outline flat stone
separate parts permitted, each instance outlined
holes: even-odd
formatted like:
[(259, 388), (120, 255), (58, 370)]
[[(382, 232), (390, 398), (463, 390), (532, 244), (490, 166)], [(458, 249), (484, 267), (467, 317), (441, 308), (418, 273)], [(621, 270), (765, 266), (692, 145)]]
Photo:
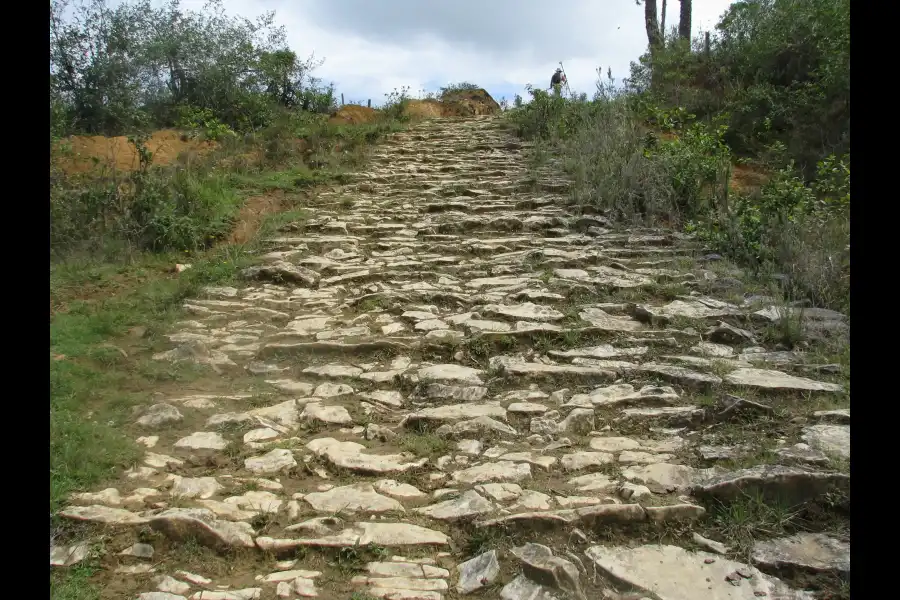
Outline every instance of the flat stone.
[(482, 383), (481, 376), (483, 372), (479, 370), (454, 364), (445, 364), (422, 368), (418, 372), (418, 378), (421, 383), (439, 383), (450, 382), (479, 385)]
[(585, 506), (589, 506), (603, 503), (603, 499), (591, 496), (557, 496), (553, 498), (557, 504), (562, 508), (575, 508)]
[(739, 307), (723, 302), (707, 298), (697, 298), (690, 300), (674, 300), (663, 306), (636, 305), (635, 314), (641, 318), (648, 319), (652, 318), (667, 321), (674, 317), (678, 317), (694, 319), (704, 319), (719, 318), (729, 316), (740, 316), (744, 313)]
[(426, 496), (426, 494), (414, 486), (405, 483), (401, 483), (394, 480), (379, 480), (374, 483), (374, 489), (381, 493), (394, 498), (406, 499), (419, 498)]
[(306, 579), (313, 579), (320, 576), (321, 572), (317, 571), (301, 570), (286, 570), (269, 574), (258, 580), (264, 583), (275, 583), (287, 581), (292, 581), (298, 577)]
[(270, 440), (278, 437), (279, 432), (268, 427), (259, 428), (253, 429), (245, 433), (242, 440), (246, 443), (260, 442)]
[(528, 302), (517, 305), (504, 305), (490, 304), (483, 307), (480, 311), (485, 315), (505, 317), (511, 319), (520, 319), (532, 321), (557, 321), (563, 319), (565, 315), (558, 311), (549, 307)]
[(725, 421), (737, 417), (745, 417), (749, 415), (764, 415), (769, 416), (774, 415), (775, 411), (771, 406), (758, 402), (726, 394), (717, 398), (714, 409), (709, 411), (710, 415), (717, 421)]
[(287, 282), (303, 285), (310, 288), (314, 288), (318, 285), (320, 278), (319, 274), (309, 269), (280, 260), (271, 264), (258, 266), (249, 267), (241, 271), (241, 276), (247, 279), (268, 280), (276, 283)]
[(94, 493), (87, 492), (83, 493), (76, 493), (72, 494), (71, 499), (73, 502), (77, 502), (85, 504), (101, 504), (109, 506), (118, 506), (124, 502), (119, 492), (116, 488), (106, 488), (100, 492)]
[(573, 432), (581, 434), (586, 434), (594, 429), (595, 422), (593, 409), (575, 408), (558, 424), (558, 432)]
[(186, 448), (196, 450), (223, 450), (229, 443), (219, 434), (215, 432), (197, 432), (180, 439), (173, 444), (178, 448)]
[(421, 421), (456, 421), (464, 419), (470, 419), (483, 416), (505, 420), (507, 411), (497, 402), (489, 402), (481, 404), (470, 403), (453, 405), (446, 405), (433, 408), (427, 408), (408, 415), (405, 419), (405, 424), (409, 426)]
[(121, 565), (115, 568), (114, 573), (130, 575), (141, 575), (155, 572), (157, 570), (154, 566), (147, 564), (137, 564), (133, 565)]
[(586, 527), (609, 524), (624, 524), (646, 520), (646, 514), (643, 508), (637, 504), (597, 504), (578, 508), (518, 513), (476, 522), (476, 526), (485, 527), (520, 525), (532, 527), (564, 527), (570, 525), (578, 525)]
[(487, 388), (480, 386), (461, 386), (437, 384), (432, 383), (425, 385), (421, 392), (424, 397), (432, 399), (442, 399), (453, 400), (459, 402), (475, 402), (484, 398), (487, 393)]
[(193, 538), (203, 545), (215, 548), (239, 547), (252, 548), (254, 544), (252, 536), (254, 532), (249, 524), (242, 522), (232, 522), (216, 520), (214, 513), (206, 509), (195, 509), (173, 508), (164, 511), (150, 518), (149, 523), (150, 527), (176, 541), (183, 541), (189, 538)]
[(725, 544), (706, 538), (695, 532), (692, 535), (692, 540), (699, 545), (717, 554), (724, 555), (728, 553), (728, 549)]
[(169, 404), (161, 403), (153, 405), (148, 408), (146, 413), (137, 420), (137, 424), (143, 427), (157, 427), (169, 423), (178, 422), (183, 420), (183, 416), (177, 408)]
[(90, 506), (70, 506), (58, 512), (59, 516), (73, 520), (104, 524), (109, 525), (140, 525), (146, 523), (147, 519), (139, 515), (123, 509), (109, 507), (98, 505)]
[(565, 377), (587, 382), (611, 381), (618, 377), (614, 371), (595, 367), (571, 365), (555, 365), (536, 362), (528, 362), (514, 357), (498, 356), (490, 359), (489, 363), (492, 368), (503, 368), (507, 374), (541, 380), (556, 377)]
[(647, 406), (670, 405), (680, 398), (673, 388), (666, 386), (657, 386), (647, 385), (636, 391), (631, 384), (615, 384), (595, 389), (588, 394), (577, 394), (570, 399), (569, 403), (590, 406)]
[(250, 511), (274, 514), (278, 513), (284, 501), (272, 492), (251, 490), (244, 493), (243, 495), (230, 497), (225, 499), (224, 503), (233, 505), (239, 508)]
[(592, 491), (599, 492), (611, 492), (615, 490), (618, 484), (611, 479), (606, 475), (595, 473), (572, 478), (567, 481), (567, 485), (573, 486), (582, 492)]
[(647, 452), (635, 451), (622, 451), (618, 457), (618, 461), (623, 464), (649, 464), (653, 463), (664, 462), (673, 458), (672, 455), (666, 454), (655, 454)]
[(476, 418), (449, 424), (443, 425), (436, 430), (435, 434), (442, 437), (452, 437), (461, 436), (469, 434), (480, 434), (490, 432), (495, 432), (512, 436), (517, 435), (517, 430), (506, 424), (486, 416), (482, 416)]
[(308, 367), (303, 369), (302, 372), (317, 375), (322, 377), (343, 378), (352, 378), (357, 377), (363, 373), (363, 369), (356, 367), (338, 364), (328, 364), (328, 365)]
[(511, 413), (522, 414), (542, 414), (548, 410), (548, 408), (542, 404), (526, 402), (517, 402), (509, 405), (506, 410)]
[(373, 390), (375, 391), (360, 394), (360, 397), (377, 403), (393, 407), (401, 407), (404, 402), (404, 398), (400, 392), (392, 390)]
[(471, 484), (493, 482), (517, 482), (531, 477), (531, 469), (529, 463), (516, 463), (505, 461), (499, 461), (475, 466), (452, 473), (452, 480), (458, 483)]
[(564, 455), (561, 459), (561, 464), (565, 470), (570, 471), (599, 467), (614, 462), (615, 459), (613, 455), (605, 452), (581, 451), (575, 453)]
[(284, 472), (294, 467), (297, 463), (291, 451), (287, 449), (274, 449), (263, 455), (245, 459), (244, 464), (246, 469), (257, 474), (272, 474), (280, 472)]
[(387, 562), (371, 562), (366, 565), (366, 570), (369, 575), (384, 577), (443, 578), (449, 577), (450, 572), (447, 570), (422, 561), (429, 561), (434, 562), (433, 559), (406, 559), (403, 557), (392, 557), (391, 561)]
[(462, 325), (469, 330), (476, 332), (487, 332), (504, 333), (512, 330), (512, 325), (506, 322), (489, 320), (475, 319), (470, 319), (463, 322)]
[(761, 493), (763, 497), (783, 500), (795, 505), (815, 499), (833, 490), (849, 487), (850, 476), (838, 473), (824, 473), (803, 468), (777, 465), (758, 465), (753, 467), (736, 471), (710, 475), (696, 482), (691, 493), (697, 495), (704, 495), (724, 501), (729, 501), (746, 494)]
[(630, 438), (622, 437), (592, 437), (589, 441), (589, 445), (592, 450), (603, 452), (619, 452), (625, 450), (634, 450), (641, 447), (640, 443)]
[(472, 456), (476, 456), (480, 455), (483, 449), (483, 445), (481, 441), (477, 440), (459, 440), (456, 445), (457, 449), (464, 454), (467, 454)]
[(214, 591), (204, 590), (193, 594), (189, 600), (259, 600), (262, 592), (262, 588), (245, 588), (241, 589), (224, 591)]
[(841, 385), (816, 381), (809, 379), (790, 375), (779, 371), (760, 369), (741, 368), (730, 372), (725, 377), (725, 381), (731, 385), (748, 387), (768, 390), (793, 391), (841, 392), (845, 389)]
[(50, 566), (56, 566), (67, 567), (75, 564), (87, 558), (90, 554), (91, 547), (89, 542), (81, 542), (67, 546), (51, 546), (50, 551)]
[(258, 515), (258, 512), (242, 510), (236, 505), (232, 503), (221, 502), (216, 500), (201, 500), (196, 501), (200, 506), (213, 512), (217, 518), (233, 521), (248, 521)]
[(626, 480), (645, 484), (652, 490), (656, 487), (665, 492), (688, 490), (697, 476), (696, 470), (688, 466), (665, 463), (657, 463), (638, 467), (630, 467), (622, 471), (622, 475)]
[[(357, 585), (364, 585), (381, 590), (428, 591), (443, 591), (448, 589), (448, 585), (446, 581), (442, 579), (411, 578), (401, 577), (391, 577), (377, 578), (365, 576), (356, 576), (351, 579), (351, 583)], [(399, 596), (395, 594), (385, 596), (388, 597), (397, 597), (405, 600), (411, 598), (409, 595), (403, 595)], [(385, 597), (380, 592), (377, 597)], [(411, 596), (415, 599), (419, 596)]]
[(336, 384), (329, 382), (325, 382), (316, 387), (312, 395), (321, 398), (329, 398), (352, 394), (354, 393), (354, 389), (348, 385), (344, 384)]
[(551, 510), (554, 498), (546, 494), (532, 490), (524, 490), (514, 503), (507, 508), (512, 511), (524, 510), (528, 511), (545, 510)]
[(530, 464), (538, 466), (544, 469), (548, 469), (557, 462), (557, 458), (552, 456), (542, 455), (530, 452), (516, 452), (512, 453), (506, 453), (501, 456), (504, 461), (517, 462), (526, 462)]
[(173, 496), (189, 498), (201, 498), (206, 499), (211, 498), (224, 487), (213, 477), (201, 477), (197, 478), (183, 477), (176, 475), (171, 476), (173, 483), (170, 493)]
[(722, 383), (722, 379), (717, 376), (710, 374), (697, 372), (683, 367), (667, 364), (651, 362), (642, 364), (639, 370), (656, 375), (666, 380), (688, 387), (692, 387), (704, 389)]
[(799, 443), (792, 446), (775, 449), (775, 452), (784, 463), (805, 463), (811, 465), (827, 465), (830, 459), (823, 453), (817, 450), (812, 449), (808, 444), (803, 443)]
[(353, 420), (347, 409), (342, 406), (326, 406), (319, 403), (311, 402), (306, 404), (303, 411), (300, 416), (303, 419), (320, 422), (328, 424), (336, 424), (341, 425), (352, 424)]
[(517, 499), (523, 492), (522, 488), (518, 484), (510, 483), (488, 483), (479, 485), (474, 486), (477, 491), (494, 500), (500, 502)]
[(256, 540), (257, 545), (261, 550), (285, 551), (304, 546), (317, 547), (342, 547), (365, 546), (371, 544), (389, 547), (427, 545), (448, 545), (450, 540), (446, 534), (423, 527), (406, 523), (360, 522), (334, 535), (311, 539), (275, 539), (268, 537), (261, 537)]
[(473, 490), (468, 490), (456, 498), (421, 508), (413, 509), (417, 512), (435, 519), (451, 521), (468, 518), (493, 512), (494, 505)]
[(314, 580), (302, 577), (298, 577), (293, 580), (293, 592), (301, 597), (317, 597), (318, 593), (316, 589)]
[(504, 586), (500, 591), (500, 600), (565, 600), (564, 594), (556, 592), (551, 588), (536, 583), (524, 576), (520, 574)]
[(162, 576), (157, 582), (157, 589), (161, 592), (165, 592), (178, 595), (183, 595), (189, 592), (191, 586), (170, 576)]
[(850, 544), (820, 533), (808, 533), (802, 532), (789, 537), (756, 541), (752, 549), (751, 558), (754, 564), (772, 569), (799, 568), (817, 572), (831, 571), (841, 573), (850, 573)]
[(449, 326), (447, 323), (439, 319), (430, 319), (417, 322), (413, 328), (419, 331), (433, 332), (432, 331), (448, 330)]
[(717, 325), (712, 327), (705, 332), (706, 337), (712, 342), (716, 343), (727, 344), (755, 343), (756, 341), (752, 333), (746, 330), (732, 326), (721, 320)]
[(701, 519), (706, 513), (706, 509), (697, 505), (684, 503), (680, 504), (648, 507), (644, 507), (645, 512), (650, 520), (657, 522), (688, 521)]
[(579, 348), (563, 351), (552, 350), (547, 353), (551, 356), (565, 358), (572, 358), (581, 357), (585, 358), (606, 359), (628, 356), (641, 356), (647, 353), (649, 348), (645, 346), (639, 347), (619, 348), (609, 344), (602, 344), (594, 347)]
[[(632, 548), (621, 546), (593, 546), (586, 551), (586, 555), (606, 577), (660, 600), (756, 600), (760, 597), (775, 598), (790, 600), (812, 600), (814, 596), (808, 592), (793, 591), (779, 580), (768, 576), (753, 567), (729, 560), (721, 556), (703, 552), (690, 552), (677, 546), (657, 545), (648, 545)], [(752, 576), (735, 587), (725, 578), (739, 570), (744, 570)]]
[(500, 567), (496, 550), (490, 550), (456, 566), (459, 576), (456, 586), (456, 591), (461, 595), (469, 594), (493, 583), (500, 576)]
[(575, 598), (581, 599), (585, 598), (580, 582), (580, 574), (576, 566), (571, 562), (561, 557), (554, 556), (551, 549), (544, 545), (532, 543), (527, 543), (522, 546), (511, 548), (510, 553), (521, 561), (523, 575), (534, 581), (538, 581)]
[(171, 466), (180, 466), (184, 464), (184, 461), (167, 455), (150, 452), (147, 452), (144, 456), (144, 463), (150, 467), (159, 468), (165, 468)]
[(843, 425), (817, 424), (804, 429), (801, 438), (808, 443), (812, 449), (817, 450), (826, 454), (846, 458), (850, 458), (850, 425)]
[(151, 559), (155, 553), (154, 549), (151, 545), (143, 543), (134, 543), (133, 545), (120, 552), (119, 555), (124, 556), (131, 556), (139, 558)]
[(674, 407), (651, 408), (631, 408), (622, 410), (620, 420), (656, 421), (664, 423), (671, 427), (694, 425), (702, 421), (705, 416), (705, 411), (697, 406), (672, 406)]
[(316, 511), (337, 514), (345, 511), (352, 512), (367, 512), (376, 513), (392, 511), (404, 512), (404, 508), (397, 500), (377, 493), (371, 483), (358, 483), (351, 485), (333, 488), (329, 491), (306, 494), (303, 499)]
[(640, 322), (630, 318), (613, 316), (598, 308), (586, 308), (579, 313), (579, 317), (584, 321), (589, 323), (594, 327), (607, 331), (626, 332), (638, 331), (644, 328)]
[(850, 409), (835, 409), (837, 410), (819, 411), (813, 412), (813, 417), (818, 420), (825, 423), (829, 423), (849, 425), (850, 423)]
[(361, 444), (353, 442), (342, 442), (332, 438), (319, 438), (307, 443), (306, 448), (317, 455), (325, 458), (335, 466), (360, 472), (381, 473), (401, 472), (420, 467), (427, 463), (427, 458), (417, 459), (413, 456), (408, 454), (376, 455), (363, 452), (366, 448)]
[(735, 353), (734, 349), (730, 346), (722, 344), (718, 344), (709, 342), (700, 342), (690, 349), (693, 353), (712, 358), (731, 358)]

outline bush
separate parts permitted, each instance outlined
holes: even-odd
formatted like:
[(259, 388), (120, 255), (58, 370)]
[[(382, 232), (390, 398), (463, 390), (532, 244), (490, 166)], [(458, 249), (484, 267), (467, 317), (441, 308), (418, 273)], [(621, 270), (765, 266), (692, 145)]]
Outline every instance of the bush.
[(756, 195), (740, 194), (733, 206), (725, 205), (698, 220), (689, 223), (687, 230), (698, 234), (699, 238), (717, 251), (751, 265), (759, 271), (776, 270), (785, 276), (785, 292), (792, 297), (805, 297), (820, 305), (832, 307), (849, 312), (849, 162), (832, 156), (819, 164), (820, 177), (810, 186), (806, 185), (793, 165), (778, 170)]
[(137, 129), (169, 127), (186, 117), (185, 111), (207, 123), (216, 123), (211, 132), (224, 132), (219, 125), (241, 132), (257, 131), (273, 123), (277, 107), (327, 114), (335, 105), (334, 89), (311, 76), (313, 71), (323, 63), (312, 56), (303, 61), (287, 47), (285, 28), (275, 26), (274, 13), (268, 13), (254, 21), (227, 16), (221, 0), (212, 0), (200, 11), (184, 10), (176, 0), (155, 7), (149, 0), (128, 0), (111, 8), (104, 0), (81, 3), (68, 12), (69, 0), (50, 0), (50, 104), (52, 128), (57, 137), (75, 133), (118, 135)]
[(727, 114), (728, 131), (725, 139), (734, 152), (746, 156), (756, 155), (774, 142), (784, 143), (788, 159), (794, 160), (806, 180), (813, 177), (817, 163), (830, 153), (840, 154), (849, 151), (850, 139), (849, 91), (850, 87), (850, 0), (746, 0), (732, 4), (717, 24), (707, 53), (699, 37), (691, 43), (675, 39), (632, 64), (630, 88), (648, 98), (648, 103), (668, 108), (681, 107), (703, 119)]

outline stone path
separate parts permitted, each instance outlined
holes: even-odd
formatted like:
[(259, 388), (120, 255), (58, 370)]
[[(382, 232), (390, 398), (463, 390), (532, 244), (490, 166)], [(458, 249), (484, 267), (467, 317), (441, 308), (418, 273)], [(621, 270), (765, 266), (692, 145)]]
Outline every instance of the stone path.
[[(688, 236), (660, 230), (616, 229), (604, 216), (566, 206), (566, 184), (555, 175), (538, 184), (528, 173), (524, 147), (490, 118), (422, 122), (379, 148), (370, 170), (339, 190), (318, 196), (307, 221), (285, 227), (239, 288), (214, 288), (184, 304), (185, 315), (157, 360), (194, 362), (210, 367), (207, 389), (167, 395), (137, 414), (133, 431), (147, 455), (114, 487), (76, 495), (63, 515), (74, 520), (105, 524), (117, 532), (118, 572), (134, 575), (142, 600), (344, 597), (438, 600), (473, 593), (508, 599), (620, 597), (615, 590), (659, 599), (812, 597), (765, 573), (771, 565), (810, 563), (818, 569), (849, 572), (849, 545), (828, 535), (767, 541), (754, 551), (758, 568), (720, 555), (730, 550), (701, 534), (710, 505), (756, 493), (803, 502), (850, 486), (840, 461), (849, 458), (849, 409), (818, 411), (766, 438), (768, 461), (756, 460), (759, 439), (733, 440), (734, 422), (768, 422), (782, 414), (779, 402), (845, 396), (844, 385), (802, 354), (764, 346), (759, 332), (782, 316), (766, 298), (734, 298), (727, 275)], [(236, 563), (253, 566), (216, 579), (160, 559), (160, 549), (191, 543), (237, 554)], [(646, 543), (665, 525), (696, 530), (686, 546)], [(803, 316), (829, 332), (846, 327), (842, 315), (821, 311)], [(70, 565), (86, 552), (80, 546), (53, 548), (50, 564)]]

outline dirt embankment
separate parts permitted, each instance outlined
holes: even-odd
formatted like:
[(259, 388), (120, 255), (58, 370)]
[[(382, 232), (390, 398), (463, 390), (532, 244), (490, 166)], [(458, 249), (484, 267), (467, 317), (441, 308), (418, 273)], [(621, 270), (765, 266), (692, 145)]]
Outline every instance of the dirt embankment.
[[(76, 174), (105, 169), (127, 172), (135, 170), (139, 167), (139, 157), (135, 147), (126, 136), (109, 137), (101, 136), (72, 136), (61, 141), (54, 149), (54, 154), (61, 169), (68, 174)], [(182, 153), (201, 155), (216, 147), (216, 143), (188, 137), (185, 133), (171, 129), (155, 131), (146, 143), (147, 149), (153, 153), (152, 161), (154, 165), (165, 165), (173, 163)]]

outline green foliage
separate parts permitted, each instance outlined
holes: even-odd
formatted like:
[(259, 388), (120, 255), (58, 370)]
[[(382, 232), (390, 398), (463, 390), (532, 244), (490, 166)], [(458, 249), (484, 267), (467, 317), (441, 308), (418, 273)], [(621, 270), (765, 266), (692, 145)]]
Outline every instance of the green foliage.
[(50, 104), (52, 131), (58, 136), (73, 133), (116, 135), (138, 128), (171, 126), (185, 117), (184, 110), (214, 126), (202, 128), (216, 135), (226, 133), (224, 126), (239, 132), (255, 131), (271, 124), (277, 106), (327, 114), (335, 105), (333, 87), (324, 87), (311, 73), (323, 63), (312, 56), (302, 61), (286, 45), (285, 28), (275, 26), (273, 13), (266, 13), (254, 21), (226, 15), (221, 0), (210, 0), (201, 11), (183, 10), (179, 0), (170, 0), (159, 7), (148, 0), (129, 0), (112, 7), (103, 0), (81, 0), (73, 6), (69, 0), (50, 0)]
[(406, 110), (410, 100), (409, 88), (405, 86), (399, 89), (395, 88), (392, 92), (385, 94), (385, 101), (381, 108), (382, 114), (385, 119), (401, 122), (405, 122), (409, 120)]
[(785, 144), (786, 158), (795, 161), (806, 179), (813, 178), (817, 163), (831, 153), (840, 154), (849, 151), (850, 137), (849, 91), (850, 57), (849, 0), (744, 0), (732, 4), (718, 23), (707, 54), (700, 38), (690, 43), (674, 39), (632, 65), (630, 85), (638, 93), (654, 98), (651, 102), (668, 108), (681, 107), (703, 119), (719, 114), (728, 116), (726, 141), (736, 153), (757, 154), (776, 140)]
[(225, 137), (234, 137), (236, 134), (229, 126), (219, 121), (210, 109), (203, 109), (187, 105), (183, 105), (177, 108), (178, 119), (175, 124), (178, 128), (190, 131), (193, 136), (202, 136), (203, 138), (215, 141)]
[(470, 82), (460, 82), (449, 84), (445, 87), (440, 88), (438, 96), (442, 99), (455, 93), (478, 90), (481, 89), (479, 86)]
[(224, 175), (209, 171), (177, 167), (135, 172), (122, 179), (114, 178), (72, 186), (58, 180), (51, 190), (51, 250), (56, 253), (63, 253), (73, 248), (105, 243), (112, 239), (118, 240), (136, 249), (153, 250), (195, 250), (207, 247), (229, 231), (234, 216), (240, 205), (240, 198), (234, 189), (229, 188)]

